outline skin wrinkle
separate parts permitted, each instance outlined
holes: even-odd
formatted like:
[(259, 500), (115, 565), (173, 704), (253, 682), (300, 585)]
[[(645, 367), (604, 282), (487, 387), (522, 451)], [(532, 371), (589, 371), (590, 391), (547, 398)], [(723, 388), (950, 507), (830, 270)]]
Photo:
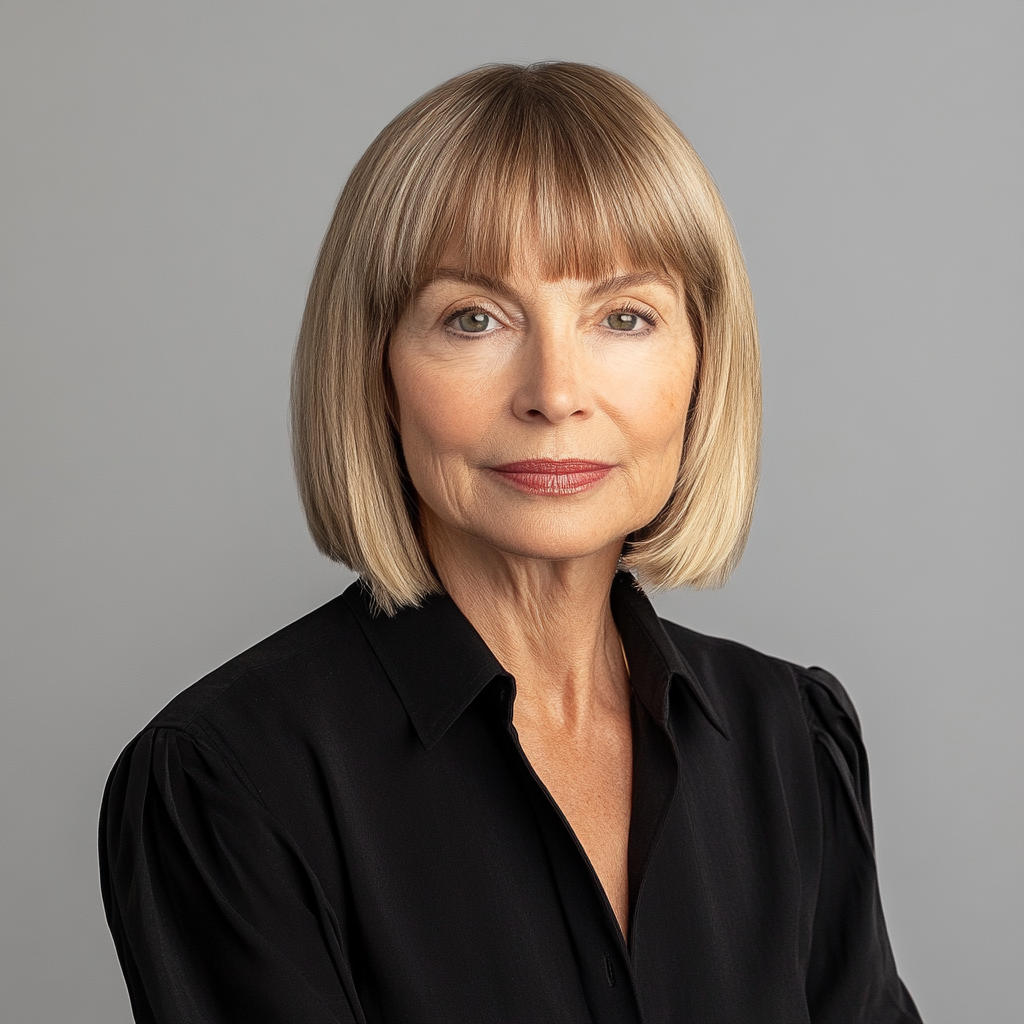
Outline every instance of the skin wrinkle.
[[(536, 241), (523, 244), (502, 281), (461, 273), (462, 253), (446, 252), (440, 270), (415, 298), (390, 338), (389, 360), (405, 462), (418, 498), (423, 539), (446, 590), (518, 683), (513, 720), (525, 753), (570, 822), (601, 880), (625, 935), (628, 909), (627, 854), (631, 792), (632, 746), (628, 674), (608, 598), (625, 538), (657, 516), (675, 486), (697, 358), (682, 284), (655, 270), (617, 268), (606, 280), (545, 280)], [(613, 467), (604, 479), (578, 494), (522, 493), (493, 471), (494, 466), (536, 458), (593, 460)], [(615, 331), (605, 319), (622, 308), (653, 312), (637, 331)], [(493, 318), (480, 334), (460, 332), (447, 322), (469, 308)]]

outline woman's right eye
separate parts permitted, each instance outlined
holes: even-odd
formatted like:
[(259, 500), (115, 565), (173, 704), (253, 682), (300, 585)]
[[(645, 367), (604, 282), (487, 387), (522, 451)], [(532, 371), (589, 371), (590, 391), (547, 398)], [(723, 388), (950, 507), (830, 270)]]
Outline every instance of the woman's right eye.
[(488, 314), (478, 309), (471, 309), (458, 312), (454, 314), (446, 321), (447, 325), (463, 333), (476, 334), (487, 333), (497, 327), (497, 322)]

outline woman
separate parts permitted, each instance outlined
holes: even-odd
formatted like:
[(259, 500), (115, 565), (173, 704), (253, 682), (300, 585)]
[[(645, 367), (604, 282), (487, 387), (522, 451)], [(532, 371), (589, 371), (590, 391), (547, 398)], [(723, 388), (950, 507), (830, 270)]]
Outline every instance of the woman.
[(668, 117), (627, 81), (583, 64), (485, 67), (445, 83), (397, 117), (371, 146), (348, 180), (320, 255), (299, 339), (293, 385), (295, 458), (307, 519), (319, 549), (359, 571), (361, 583), (187, 689), (125, 750), (109, 781), (101, 824), (103, 898), (139, 1022), (678, 1022), (882, 1024), (920, 1020), (894, 966), (881, 912), (873, 856), (865, 758), (854, 709), (837, 680), (659, 620), (641, 588), (720, 585), (738, 560), (749, 526), (759, 459), (759, 375), (753, 310), (739, 248), (709, 175)]

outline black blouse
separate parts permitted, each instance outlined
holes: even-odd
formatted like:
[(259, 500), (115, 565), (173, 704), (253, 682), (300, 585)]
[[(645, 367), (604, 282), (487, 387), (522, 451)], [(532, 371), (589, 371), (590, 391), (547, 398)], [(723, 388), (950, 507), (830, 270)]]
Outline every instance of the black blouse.
[(583, 848), (523, 753), (511, 720), (516, 685), (449, 597), (432, 597), (419, 609), (374, 617), (360, 584), (243, 654), (179, 695), (122, 754), (109, 779), (100, 821), (101, 876), (107, 915), (138, 1022), (563, 1024), (896, 1024), (920, 1019), (897, 974), (882, 915), (873, 856), (866, 762), (855, 711), (840, 684), (822, 669), (805, 669), (661, 620), (629, 576), (618, 576), (611, 602), (631, 670), (634, 777), (628, 860), (631, 917), (628, 946)]

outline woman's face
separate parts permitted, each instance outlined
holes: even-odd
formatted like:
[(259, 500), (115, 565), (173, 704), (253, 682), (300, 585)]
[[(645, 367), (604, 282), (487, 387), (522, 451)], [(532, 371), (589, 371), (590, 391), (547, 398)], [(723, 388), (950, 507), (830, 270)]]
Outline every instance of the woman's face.
[(416, 297), (392, 335), (389, 355), (398, 408), (399, 429), (408, 471), (418, 495), (428, 542), (447, 532), (450, 540), (474, 538), (508, 554), (548, 560), (578, 559), (621, 544), (628, 534), (650, 522), (667, 502), (676, 479), (696, 364), (696, 348), (686, 314), (683, 284), (660, 274), (623, 271), (603, 281), (571, 279), (545, 280), (535, 268), (542, 264), (536, 253), (526, 250), (504, 280), (473, 279), (464, 272), (457, 254), (449, 255), (434, 278)]

